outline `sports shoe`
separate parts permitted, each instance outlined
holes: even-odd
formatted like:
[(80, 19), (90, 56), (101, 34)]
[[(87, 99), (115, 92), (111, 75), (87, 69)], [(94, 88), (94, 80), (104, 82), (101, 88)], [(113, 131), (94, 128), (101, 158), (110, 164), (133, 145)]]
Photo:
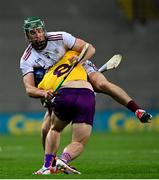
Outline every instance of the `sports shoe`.
[(61, 171), (66, 174), (81, 174), (81, 172), (80, 172), (75, 168), (66, 163), (62, 160), (61, 159), (57, 159), (56, 165), (57, 169)]
[[(57, 172), (57, 168), (55, 167), (51, 167), (51, 166), (47, 168), (43, 166), (42, 168), (37, 171), (36, 171), (32, 174), (38, 174), (45, 175), (49, 175)], [(56, 168), (56, 169), (55, 170), (55, 168)]]
[(151, 114), (146, 112), (145, 110), (139, 109), (137, 111), (136, 109), (135, 115), (139, 118), (142, 123), (149, 123), (152, 117), (152, 115)]

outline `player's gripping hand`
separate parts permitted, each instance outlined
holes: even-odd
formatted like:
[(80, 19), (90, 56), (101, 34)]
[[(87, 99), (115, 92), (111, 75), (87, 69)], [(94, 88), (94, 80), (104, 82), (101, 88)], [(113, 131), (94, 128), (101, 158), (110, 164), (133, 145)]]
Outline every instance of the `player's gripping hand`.
[(78, 58), (78, 56), (76, 55), (71, 56), (69, 59), (68, 59), (71, 65), (72, 65), (77, 62)]
[(44, 91), (44, 98), (48, 100), (51, 100), (54, 96), (54, 95), (51, 90), (46, 90), (48, 91)]
[(151, 118), (152, 120), (152, 115), (151, 114), (146, 112), (145, 110), (139, 109), (135, 112), (135, 113), (138, 118), (139, 118), (140, 122), (145, 123), (150, 123)]
[(51, 92), (53, 91), (47, 90), (49, 91), (45, 91), (44, 96), (44, 98), (41, 98), (41, 102), (43, 106), (43, 107), (47, 108), (52, 107), (52, 104), (54, 100), (54, 98), (56, 95), (56, 93)]

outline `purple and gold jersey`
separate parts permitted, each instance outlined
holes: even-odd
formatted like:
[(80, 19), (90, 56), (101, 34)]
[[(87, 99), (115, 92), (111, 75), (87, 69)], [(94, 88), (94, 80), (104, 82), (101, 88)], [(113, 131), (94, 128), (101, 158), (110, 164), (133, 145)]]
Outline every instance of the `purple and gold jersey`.
[[(39, 83), (38, 88), (46, 90), (54, 90), (66, 75), (72, 66), (70, 62), (69, 61), (70, 57), (72, 57), (74, 55), (78, 55), (78, 53), (74, 51), (68, 51), (59, 62), (58, 62), (52, 67), (49, 70), (45, 75), (42, 81)], [(72, 71), (66, 79), (65, 82), (77, 80), (87, 80), (87, 74), (85, 70), (81, 64), (78, 64)]]

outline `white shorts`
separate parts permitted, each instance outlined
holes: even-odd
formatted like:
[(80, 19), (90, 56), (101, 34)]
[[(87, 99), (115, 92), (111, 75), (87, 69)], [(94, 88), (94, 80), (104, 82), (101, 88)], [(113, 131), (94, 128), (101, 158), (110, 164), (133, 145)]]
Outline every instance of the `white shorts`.
[(98, 68), (94, 65), (96, 64), (94, 64), (89, 60), (88, 60), (82, 64), (88, 75), (93, 72), (99, 71), (98, 70)]

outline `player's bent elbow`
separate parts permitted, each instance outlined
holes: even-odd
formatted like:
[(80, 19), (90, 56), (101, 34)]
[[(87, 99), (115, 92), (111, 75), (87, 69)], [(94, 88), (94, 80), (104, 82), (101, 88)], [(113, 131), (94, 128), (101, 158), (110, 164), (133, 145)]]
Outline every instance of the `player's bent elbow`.
[(29, 88), (26, 88), (25, 90), (27, 95), (30, 97), (30, 92)]
[(34, 93), (28, 88), (26, 88), (26, 94), (30, 97), (35, 97)]
[(95, 54), (96, 49), (95, 48), (92, 44), (90, 44), (91, 48), (92, 54)]

